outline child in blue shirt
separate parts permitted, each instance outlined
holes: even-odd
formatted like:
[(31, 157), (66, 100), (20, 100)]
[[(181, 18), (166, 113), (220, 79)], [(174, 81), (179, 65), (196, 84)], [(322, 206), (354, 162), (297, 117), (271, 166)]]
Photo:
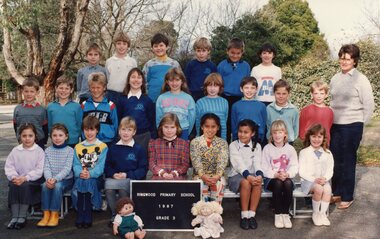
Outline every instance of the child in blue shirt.
[(191, 94), (196, 102), (202, 97), (204, 96), (204, 92), (202, 88), (205, 80), (208, 75), (212, 73), (217, 71), (216, 65), (209, 59), (210, 54), (212, 47), (211, 43), (208, 39), (204, 37), (199, 37), (195, 42), (193, 47), (195, 52), (195, 59), (191, 60), (187, 65), (184, 72), (186, 77)]
[[(244, 43), (241, 39), (237, 38), (232, 38), (229, 42), (227, 49), (228, 58), (219, 63), (217, 69), (221, 75), (223, 79), (224, 83), (224, 90), (223, 97), (228, 101), (230, 110), (233, 104), (237, 101), (241, 99), (242, 95), (240, 88), (240, 83), (243, 78), (250, 75), (250, 68), (249, 64), (241, 59), (244, 52)], [(231, 121), (231, 110), (229, 112), (227, 124), (227, 141), (230, 142), (231, 136), (231, 127), (230, 129)]]
[(169, 44), (169, 39), (164, 35), (160, 33), (156, 33), (151, 40), (151, 44), (152, 50), (156, 58), (151, 59), (144, 65), (143, 70), (145, 77), (147, 81), (148, 95), (152, 100), (155, 103), (157, 99), (160, 94), (162, 86), (163, 85), (165, 76), (169, 69), (176, 67), (178, 68), (180, 67), (179, 63), (171, 58), (167, 56), (167, 51)]
[(221, 137), (226, 141), (227, 123), (227, 118), (229, 109), (228, 108), (228, 104), (227, 100), (220, 96), (223, 91), (223, 81), (219, 73), (212, 73), (205, 79), (203, 88), (206, 96), (199, 99), (196, 103), (196, 126), (197, 136), (200, 136), (200, 122), (203, 115), (207, 113), (214, 113), (219, 117), (221, 126)]
[(156, 126), (158, 126), (162, 118), (165, 113), (170, 112), (176, 114), (179, 119), (180, 124), (182, 131), (181, 138), (187, 140), (190, 133), (194, 125), (195, 121), (195, 103), (192, 97), (187, 93), (188, 89), (185, 77), (182, 71), (178, 68), (174, 68), (169, 70), (165, 77), (165, 82), (162, 88), (162, 93), (158, 98), (156, 104)]
[(71, 99), (71, 95), (73, 91), (73, 80), (69, 77), (63, 75), (58, 78), (56, 82), (55, 90), (57, 98), (56, 100), (48, 104), (47, 108), (48, 122), (48, 126), (49, 132), (51, 132), (52, 126), (57, 123), (61, 123), (64, 124), (68, 131), (68, 135), (67, 144), (73, 148), (79, 141), (81, 134), (82, 115), (83, 113), (80, 104), (79, 104)]
[[(290, 103), (289, 99), (291, 87), (290, 87), (289, 83), (284, 80), (280, 80), (275, 83), (273, 88), (275, 96), (275, 101), (267, 106), (267, 123), (266, 123), (268, 130), (272, 124), (276, 120), (283, 120), (286, 126), (288, 133), (288, 142), (291, 144), (297, 139), (299, 130), (299, 113), (297, 107), (291, 103)], [(267, 139), (269, 139), (270, 135), (269, 129), (267, 135)]]
[(258, 126), (258, 131), (255, 136), (258, 137), (260, 143), (263, 142), (265, 135), (265, 129), (266, 125), (267, 115), (265, 104), (261, 102), (254, 99), (256, 95), (257, 89), (258, 84), (255, 78), (250, 76), (243, 79), (240, 85), (240, 89), (244, 96), (241, 100), (233, 104), (231, 111), (231, 125), (233, 140), (236, 140), (238, 135), (238, 125), (240, 121), (245, 119), (249, 119), (255, 122)]
[[(91, 73), (96, 72), (101, 72), (107, 76), (107, 72), (106, 68), (100, 65), (99, 64), (102, 54), (100, 47), (95, 43), (92, 43), (89, 47), (86, 52), (86, 60), (88, 61), (88, 65), (78, 70), (76, 82), (77, 89), (77, 93), (79, 100), (80, 105), (82, 102), (86, 100), (90, 97), (90, 93), (88, 85), (88, 78)], [(72, 136), (71, 134), (70, 132), (70, 136)], [(79, 127), (81, 124), (80, 122)]]
[(118, 120), (116, 106), (113, 102), (109, 100), (104, 96), (106, 88), (106, 77), (103, 73), (97, 72), (99, 73), (92, 73), (89, 77), (89, 84), (91, 95), (89, 99), (83, 102), (81, 106), (83, 111), (83, 117), (90, 115), (95, 116), (99, 120), (100, 124), (100, 128), (98, 134), (98, 139), (107, 144), (109, 144), (117, 137)]
[(155, 105), (150, 98), (146, 95), (146, 83), (144, 75), (142, 71), (138, 68), (133, 68), (129, 72), (123, 94), (124, 94), (117, 105), (119, 120), (127, 116), (131, 116), (137, 123), (137, 130), (135, 135), (133, 139), (147, 151), (150, 138), (156, 138), (155, 115)]

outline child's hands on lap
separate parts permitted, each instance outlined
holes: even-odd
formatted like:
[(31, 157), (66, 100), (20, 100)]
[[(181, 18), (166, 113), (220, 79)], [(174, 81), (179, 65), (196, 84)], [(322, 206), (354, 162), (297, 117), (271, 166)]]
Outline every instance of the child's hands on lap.
[(25, 181), (27, 181), (25, 176), (21, 176), (19, 177), (14, 177), (12, 181), (12, 183), (18, 186), (22, 185)]
[(326, 179), (322, 177), (323, 178), (317, 178), (315, 179), (315, 183), (324, 186), (322, 185), (326, 184)]
[(162, 177), (165, 179), (173, 179), (173, 174), (165, 172), (166, 173), (163, 173)]
[(114, 179), (123, 179), (127, 178), (127, 173), (121, 172), (117, 173), (116, 172), (113, 176)]
[(46, 185), (49, 189), (53, 189), (54, 188), (56, 183), (56, 179), (52, 178), (50, 178), (46, 180)]
[(90, 174), (88, 170), (85, 168), (84, 168), (80, 174), (80, 178), (83, 179), (89, 179), (90, 178)]

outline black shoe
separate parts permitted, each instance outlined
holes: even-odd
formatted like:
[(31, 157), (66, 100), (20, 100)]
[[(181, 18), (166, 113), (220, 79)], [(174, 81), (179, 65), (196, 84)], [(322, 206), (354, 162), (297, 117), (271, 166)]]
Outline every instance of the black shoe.
[(7, 229), (14, 229), (17, 222), (18, 221), (10, 221), (8, 225), (7, 224)]
[(26, 225), (26, 219), (25, 221), (21, 223), (17, 222), (16, 223), (14, 226), (14, 229), (19, 230), (25, 227)]
[(249, 228), (254, 229), (256, 229), (258, 225), (257, 226), (257, 222), (255, 218), (256, 217), (252, 217), (248, 219), (249, 224)]
[(92, 227), (92, 223), (84, 223), (83, 226), (84, 230), (85, 229)]
[(249, 228), (249, 223), (248, 218), (242, 218), (240, 222), (240, 227), (245, 230), (248, 230)]

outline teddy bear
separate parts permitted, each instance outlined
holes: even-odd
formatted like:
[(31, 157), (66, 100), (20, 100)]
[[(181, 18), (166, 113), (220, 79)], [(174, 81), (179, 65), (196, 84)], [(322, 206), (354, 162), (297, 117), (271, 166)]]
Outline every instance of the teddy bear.
[(200, 227), (194, 228), (194, 236), (201, 236), (203, 239), (211, 237), (214, 238), (219, 238), (221, 233), (225, 232), (221, 225), (223, 222), (221, 215), (223, 213), (223, 209), (221, 205), (214, 201), (209, 202), (199, 201), (192, 206), (191, 213), (197, 217), (192, 220), (191, 224), (193, 227), (200, 223)]
[(128, 239), (134, 239), (136, 235), (137, 239), (142, 239), (146, 236), (146, 231), (142, 229), (143, 225), (141, 218), (134, 213), (134, 204), (131, 199), (127, 197), (123, 197), (118, 200), (116, 206), (116, 211), (119, 213), (115, 217), (113, 224), (113, 234), (118, 235), (123, 238)]

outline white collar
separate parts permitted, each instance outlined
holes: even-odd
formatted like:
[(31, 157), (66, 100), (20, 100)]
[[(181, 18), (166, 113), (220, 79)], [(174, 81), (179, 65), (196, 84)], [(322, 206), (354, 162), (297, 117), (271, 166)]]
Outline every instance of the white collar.
[(139, 100), (142, 94), (141, 90), (135, 94), (132, 94), (130, 90), (127, 96), (128, 99), (133, 96), (136, 96)]
[(123, 140), (119, 140), (116, 144), (117, 145), (123, 145), (133, 147), (135, 143), (134, 139), (132, 137), (132, 139), (128, 144), (124, 144), (122, 141)]
[[(242, 143), (240, 140), (237, 140), (237, 142), (239, 146), (239, 147), (243, 147), (247, 144)], [(250, 147), (248, 148), (252, 148), (252, 140), (250, 140), (250, 141), (247, 145)]]
[(17, 146), (16, 145), (16, 149), (21, 150), (31, 150), (29, 151), (35, 150), (38, 145), (35, 143), (34, 143), (32, 147), (28, 148), (25, 148), (24, 149), (23, 144), (21, 144)]

